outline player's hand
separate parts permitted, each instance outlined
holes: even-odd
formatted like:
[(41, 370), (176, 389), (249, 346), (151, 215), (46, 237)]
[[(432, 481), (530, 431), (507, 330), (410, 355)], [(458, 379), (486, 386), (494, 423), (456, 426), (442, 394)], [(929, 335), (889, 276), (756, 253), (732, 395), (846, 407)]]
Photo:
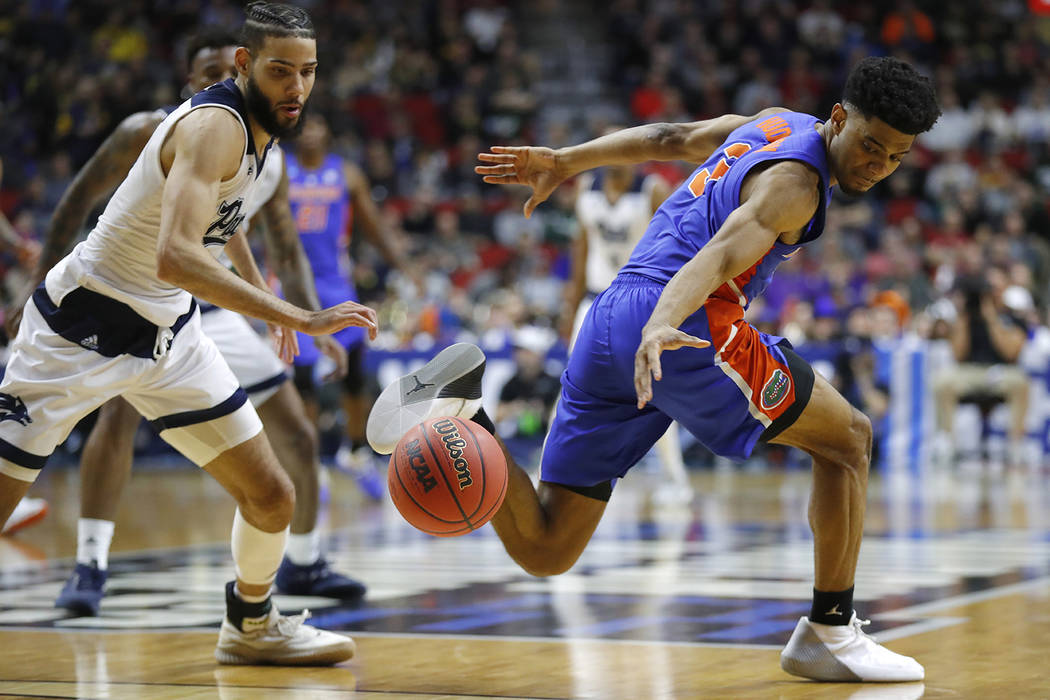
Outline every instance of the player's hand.
[(662, 377), (660, 354), (665, 350), (674, 350), (683, 347), (704, 348), (710, 346), (710, 342), (688, 334), (667, 324), (661, 324), (654, 326), (646, 325), (642, 331), (641, 341), (636, 352), (635, 361), (634, 382), (638, 401), (637, 406), (640, 411), (652, 398), (652, 380), (659, 381)]
[(343, 378), (347, 375), (349, 367), (348, 362), (348, 354), (346, 348), (333, 337), (328, 335), (323, 335), (314, 338), (314, 344), (320, 352), (327, 356), (333, 361), (335, 366), (333, 370), (323, 377), (322, 381), (327, 382), (338, 380)]
[(378, 325), (376, 312), (371, 308), (352, 301), (348, 301), (319, 311), (311, 312), (300, 331), (312, 336), (329, 335), (349, 326), (367, 327), (370, 340), (375, 340), (377, 333)]
[(524, 205), (523, 214), (528, 218), (539, 204), (546, 200), (558, 185), (566, 179), (567, 175), (560, 170), (554, 149), (544, 147), (518, 147), (492, 146), (489, 153), (478, 153), (478, 160), (494, 165), (480, 165), (475, 167), (475, 173), (482, 175), (485, 183), (507, 185), (514, 184), (525, 185), (532, 188), (532, 195)]
[(299, 349), (297, 335), (293, 330), (284, 327), (268, 324), (269, 329), (274, 343), (274, 348), (281, 360), (287, 364), (292, 362), (295, 356), (299, 355)]

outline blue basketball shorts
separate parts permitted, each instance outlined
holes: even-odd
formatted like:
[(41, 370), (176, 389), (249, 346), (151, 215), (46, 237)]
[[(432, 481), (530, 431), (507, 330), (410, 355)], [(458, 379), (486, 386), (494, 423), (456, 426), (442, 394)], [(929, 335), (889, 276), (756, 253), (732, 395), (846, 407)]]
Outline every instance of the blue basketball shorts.
[(635, 353), (644, 327), (664, 287), (644, 276), (623, 273), (597, 298), (585, 318), (562, 379), (562, 389), (541, 459), (541, 480), (572, 487), (592, 487), (621, 477), (649, 451), (674, 419), (717, 455), (739, 458), (749, 457), (758, 441), (771, 439), (795, 422), (810, 398), (814, 378), (812, 369), (791, 348), (786, 339), (761, 333), (743, 320), (743, 309), (737, 304), (713, 298), (683, 323), (681, 330), (712, 342), (710, 348), (685, 348), (661, 353), (662, 380), (653, 382), (653, 399), (639, 411), (633, 382)]

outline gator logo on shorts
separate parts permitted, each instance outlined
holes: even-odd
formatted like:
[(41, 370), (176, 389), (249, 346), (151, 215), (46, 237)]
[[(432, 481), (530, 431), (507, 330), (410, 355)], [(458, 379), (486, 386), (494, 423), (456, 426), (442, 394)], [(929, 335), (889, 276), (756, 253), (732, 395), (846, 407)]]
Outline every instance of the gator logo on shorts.
[(775, 408), (782, 403), (787, 396), (791, 387), (791, 380), (789, 375), (777, 368), (764, 385), (761, 394), (761, 408), (767, 411)]
[(32, 422), (25, 402), (19, 397), (0, 392), (0, 422), (10, 420), (15, 421), (24, 426)]

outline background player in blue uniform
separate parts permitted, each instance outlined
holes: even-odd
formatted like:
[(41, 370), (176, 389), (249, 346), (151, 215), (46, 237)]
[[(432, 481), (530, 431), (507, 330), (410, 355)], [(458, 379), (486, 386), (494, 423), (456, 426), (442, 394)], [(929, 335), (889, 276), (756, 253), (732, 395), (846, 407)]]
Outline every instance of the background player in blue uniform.
[(906, 681), (924, 678), (920, 664), (883, 648), (862, 633), (852, 605), (854, 575), (862, 536), (871, 441), (871, 422), (810, 369), (781, 338), (762, 334), (743, 321), (744, 308), (765, 287), (775, 267), (821, 233), (832, 185), (849, 194), (861, 194), (894, 171), (918, 135), (931, 127), (940, 113), (930, 81), (896, 58), (866, 58), (851, 71), (843, 97), (825, 123), (805, 114), (780, 112), (755, 119), (728, 117), (687, 125), (655, 125), (632, 129), (565, 150), (495, 147), (477, 170), (491, 183), (532, 185), (534, 192), (525, 207), (526, 216), (566, 178), (594, 166), (658, 159), (705, 161), (662, 206), (616, 282), (595, 301), (563, 377), (563, 394), (547, 441), (538, 492), (521, 469), (514, 469), (507, 499), (492, 522), (511, 556), (530, 572), (545, 576), (571, 568), (596, 528), (615, 479), (626, 472), (674, 418), (692, 431), (711, 449), (723, 455), (746, 456), (760, 439), (798, 447), (813, 456), (813, 485), (809, 513), (815, 541), (816, 584), (811, 615), (801, 619), (781, 658), (785, 671), (820, 680)]
[[(318, 296), (323, 306), (330, 300), (358, 300), (349, 252), (350, 236), (356, 222), (391, 267), (405, 269), (391, 246), (379, 212), (372, 199), (368, 179), (358, 167), (329, 151), (331, 133), (323, 117), (313, 114), (307, 117), (302, 133), (294, 143), (294, 152), (286, 154), (286, 166), (289, 179), (289, 196), (293, 217), (314, 276)], [(370, 497), (379, 498), (383, 492), (383, 480), (372, 471), (371, 452), (365, 441), (365, 419), (371, 403), (363, 365), (365, 329), (347, 327), (334, 336), (348, 351), (348, 369), (342, 385), (342, 404), (346, 417), (346, 443), (337, 454), (337, 463), (357, 474), (359, 484)], [(300, 354), (294, 359), (295, 383), (315, 420), (319, 412), (315, 382), (315, 367), (320, 357), (311, 337), (298, 334)], [(363, 448), (368, 454), (365, 460), (358, 451)]]

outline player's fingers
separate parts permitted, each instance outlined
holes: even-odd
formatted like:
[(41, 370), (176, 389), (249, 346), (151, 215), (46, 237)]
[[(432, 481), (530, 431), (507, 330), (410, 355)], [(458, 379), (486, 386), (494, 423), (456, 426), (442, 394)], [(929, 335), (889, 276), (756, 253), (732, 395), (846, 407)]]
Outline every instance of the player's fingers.
[(678, 349), (682, 347), (689, 347), (702, 348), (710, 346), (710, 342), (688, 334), (680, 333), (676, 338), (666, 345), (666, 349)]
[(490, 184), (505, 185), (525, 184), (518, 175), (514, 174), (508, 175), (488, 175), (483, 178), (483, 182)]
[(474, 169), (477, 174), (486, 175), (503, 175), (514, 174), (518, 168), (513, 164), (501, 164), (499, 165), (477, 165)]
[(516, 155), (497, 153), (479, 153), (477, 157), (482, 162), (506, 164), (507, 163), (514, 163), (517, 159)]
[(635, 362), (634, 381), (637, 399), (637, 407), (640, 411), (651, 397), (651, 381), (650, 370), (647, 358), (647, 352), (640, 347), (635, 356)]
[(647, 363), (652, 372), (653, 379), (657, 381), (662, 380), (662, 371), (660, 359), (660, 355), (662, 348), (656, 343), (650, 343), (647, 349)]
[(526, 147), (516, 147), (500, 146), (490, 146), (490, 152), (500, 154), (519, 154), (525, 151)]

